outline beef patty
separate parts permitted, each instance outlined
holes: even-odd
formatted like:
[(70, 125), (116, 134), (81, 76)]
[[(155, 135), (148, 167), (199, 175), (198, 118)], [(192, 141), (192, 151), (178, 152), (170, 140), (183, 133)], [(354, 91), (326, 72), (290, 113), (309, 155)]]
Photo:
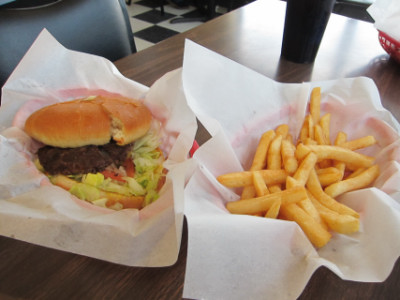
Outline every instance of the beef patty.
[(91, 145), (74, 148), (62, 148), (47, 146), (40, 148), (38, 152), (38, 158), (45, 171), (53, 175), (57, 174), (70, 175), (93, 173), (100, 172), (113, 163), (118, 167), (125, 161), (134, 143), (123, 146), (118, 146), (114, 141), (107, 144), (99, 146)]

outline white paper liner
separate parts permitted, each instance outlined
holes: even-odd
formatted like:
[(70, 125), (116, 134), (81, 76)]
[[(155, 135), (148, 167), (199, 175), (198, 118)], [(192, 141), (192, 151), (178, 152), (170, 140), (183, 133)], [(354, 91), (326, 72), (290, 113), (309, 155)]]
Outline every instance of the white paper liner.
[[(197, 128), (197, 122), (194, 115), (188, 107), (181, 88), (181, 69), (168, 73), (156, 82), (150, 89), (121, 75), (111, 62), (98, 56), (67, 50), (54, 39), (49, 32), (44, 29), (2, 89), (2, 103), (0, 113), (0, 234), (6, 236), (44, 246), (88, 256), (120, 264), (132, 266), (167, 266), (175, 263), (178, 256), (182, 234), (183, 218), (183, 200), (184, 187), (193, 168), (192, 163), (188, 156)], [(114, 93), (133, 98), (142, 99), (152, 112), (155, 118), (161, 122), (162, 149), (168, 156), (165, 165), (168, 171), (166, 182), (157, 201), (141, 210), (129, 209), (118, 211), (100, 208), (78, 199), (61, 189), (50, 184), (47, 178), (36, 169), (32, 162), (32, 158), (38, 145), (22, 131), (25, 120), (29, 114), (43, 106), (56, 102), (69, 100), (74, 98), (107, 93)]]
[[(183, 70), (183, 84), (188, 103), (199, 119), (211, 134), (212, 138), (198, 149), (194, 156), (198, 165), (185, 190), (185, 213), (188, 223), (188, 253), (184, 292), (183, 297), (194, 299), (296, 299), (302, 292), (313, 272), (320, 266), (325, 266), (345, 280), (380, 282), (386, 279), (400, 254), (400, 165), (399, 124), (390, 113), (382, 107), (377, 88), (372, 80), (364, 77), (298, 84), (285, 84), (276, 82), (194, 43), (186, 40)], [(229, 214), (225, 208), (226, 202), (238, 199), (238, 195), (218, 183), (215, 176), (230, 172), (248, 169), (259, 139), (262, 133), (283, 123), (289, 124), (292, 136), (297, 136), (306, 111), (311, 88), (320, 85), (322, 92), (321, 113), (331, 112), (331, 136), (333, 140), (339, 130), (345, 131), (350, 139), (372, 134), (378, 139), (378, 144), (361, 152), (375, 156), (382, 172), (373, 187), (341, 195), (339, 199), (360, 213), (361, 231), (350, 235), (333, 234), (332, 240), (322, 249), (316, 250), (307, 239), (297, 224), (285, 221)]]
[(400, 2), (397, 0), (375, 0), (367, 9), (368, 13), (372, 16), (375, 22), (374, 24), (377, 29), (384, 32), (400, 43)]

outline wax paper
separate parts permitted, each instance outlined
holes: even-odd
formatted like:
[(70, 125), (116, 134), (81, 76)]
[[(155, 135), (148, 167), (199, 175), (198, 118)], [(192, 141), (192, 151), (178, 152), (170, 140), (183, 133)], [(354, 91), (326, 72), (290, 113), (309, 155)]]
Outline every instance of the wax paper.
[[(92, 257), (115, 263), (132, 266), (166, 266), (174, 264), (177, 259), (182, 235), (183, 217), (184, 186), (192, 169), (188, 154), (193, 142), (197, 127), (195, 116), (188, 107), (181, 88), (181, 70), (166, 74), (151, 87), (146, 87), (123, 76), (111, 62), (101, 57), (69, 50), (58, 43), (46, 29), (39, 36), (3, 87), (0, 116), (0, 234), (5, 236), (39, 245)], [(116, 211), (99, 207), (78, 199), (59, 187), (53, 186), (43, 174), (38, 171), (32, 162), (39, 145), (24, 133), (23, 128), (26, 118), (34, 111), (48, 104), (99, 94), (117, 94), (142, 100), (151, 110), (155, 120), (161, 124), (162, 148), (167, 158), (164, 165), (168, 172), (165, 184), (160, 192), (160, 199), (141, 210), (127, 209)]]
[[(186, 41), (183, 68), (183, 86), (188, 103), (212, 137), (195, 152), (194, 156), (197, 166), (185, 190), (185, 213), (188, 223), (188, 253), (184, 292), (184, 298), (198, 299), (297, 299), (315, 270), (323, 265), (345, 280), (380, 282), (387, 278), (400, 254), (400, 157), (399, 124), (390, 113), (382, 107), (377, 88), (371, 79), (363, 77), (297, 84), (278, 83), (190, 41)], [(240, 198), (236, 192), (223, 186), (216, 180), (216, 176), (249, 168), (259, 139), (262, 133), (284, 123), (289, 124), (291, 134), (297, 138), (306, 111), (311, 89), (316, 86), (322, 87), (321, 113), (331, 112), (331, 134), (332, 140), (339, 130), (346, 132), (349, 140), (373, 134), (379, 143), (360, 152), (375, 156), (382, 172), (372, 187), (344, 194), (337, 199), (356, 210), (360, 215), (361, 224), (359, 232), (350, 235), (334, 234), (331, 240), (324, 248), (317, 249), (309, 242), (298, 225), (293, 222), (241, 215), (232, 215), (225, 208), (226, 203)]]
[(374, 24), (377, 29), (384, 32), (396, 40), (400, 42), (400, 2), (397, 0), (375, 0), (367, 9), (368, 13), (372, 16), (375, 22)]

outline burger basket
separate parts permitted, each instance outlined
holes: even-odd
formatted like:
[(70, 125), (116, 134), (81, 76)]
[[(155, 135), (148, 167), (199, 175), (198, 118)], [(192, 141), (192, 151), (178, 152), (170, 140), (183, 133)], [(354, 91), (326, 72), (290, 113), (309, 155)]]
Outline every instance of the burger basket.
[(379, 36), (378, 34), (379, 41), (384, 50), (396, 61), (400, 64), (400, 41), (398, 41), (393, 38), (384, 32), (383, 31), (379, 31)]
[[(153, 267), (169, 266), (175, 263), (179, 253), (183, 223), (183, 198), (186, 177), (191, 174), (192, 166), (188, 154), (192, 146), (197, 127), (195, 115), (189, 108), (179, 86), (181, 78), (180, 70), (171, 71), (158, 80), (150, 87), (144, 86), (123, 76), (110, 61), (98, 56), (69, 50), (60, 44), (47, 30), (43, 30), (10, 77), (2, 90), (2, 105), (0, 109), (0, 235), (51, 248), (128, 266)], [(38, 171), (33, 161), (38, 146), (23, 130), (27, 116), (44, 106), (69, 100), (89, 97), (94, 95), (125, 97), (142, 100), (160, 125), (161, 148), (166, 155), (164, 166), (168, 171), (166, 179), (157, 201), (141, 209), (112, 210), (79, 200), (66, 191), (51, 184), (44, 175)], [(38, 57), (49, 57), (43, 62), (37, 65)]]

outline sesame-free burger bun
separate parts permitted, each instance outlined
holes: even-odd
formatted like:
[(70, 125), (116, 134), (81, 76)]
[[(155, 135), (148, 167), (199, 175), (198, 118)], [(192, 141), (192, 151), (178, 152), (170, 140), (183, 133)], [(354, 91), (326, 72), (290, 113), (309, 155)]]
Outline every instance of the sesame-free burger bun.
[(150, 127), (152, 119), (151, 111), (144, 104), (139, 101), (122, 97), (116, 97), (96, 96), (83, 99), (80, 99), (59, 103), (45, 107), (35, 112), (26, 120), (25, 127), (25, 131), (33, 138), (49, 146), (65, 148), (72, 148), (90, 145), (102, 145), (108, 143), (113, 140), (119, 145), (126, 145), (146, 134)]

